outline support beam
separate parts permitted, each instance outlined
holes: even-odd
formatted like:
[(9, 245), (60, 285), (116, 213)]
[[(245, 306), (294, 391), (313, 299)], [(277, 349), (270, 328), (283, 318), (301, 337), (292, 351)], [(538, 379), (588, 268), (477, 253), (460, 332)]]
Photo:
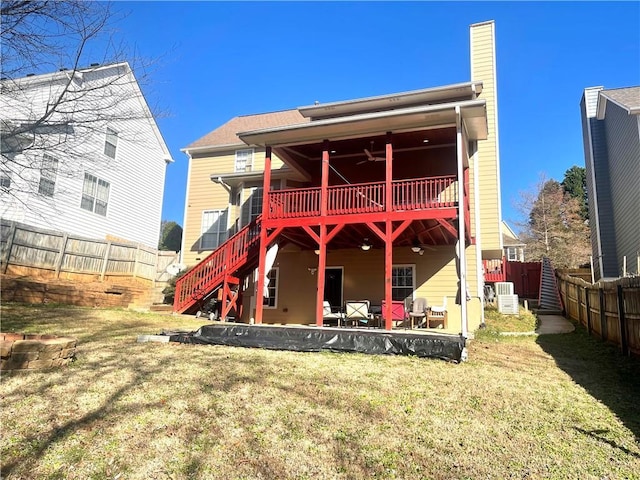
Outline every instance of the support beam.
[(391, 330), (393, 325), (392, 314), (392, 274), (393, 256), (392, 225), (391, 221), (387, 221), (385, 227), (385, 277), (384, 281), (385, 303), (385, 309), (383, 317), (385, 318), (385, 330)]
[[(259, 264), (258, 265), (258, 276), (255, 295), (256, 301), (255, 323), (261, 324), (263, 315), (263, 293), (265, 282), (266, 255), (268, 244), (267, 227), (263, 221), (260, 231)], [(267, 218), (267, 213), (269, 210), (269, 194), (271, 179), (271, 161), (272, 149), (267, 145), (265, 155), (265, 165), (263, 185), (263, 192), (262, 219)]]
[(326, 259), (326, 233), (327, 227), (324, 225), (320, 225), (320, 236), (318, 262), (317, 283), (316, 310), (316, 324), (319, 328), (323, 326), (323, 312), (324, 290), (325, 279)]

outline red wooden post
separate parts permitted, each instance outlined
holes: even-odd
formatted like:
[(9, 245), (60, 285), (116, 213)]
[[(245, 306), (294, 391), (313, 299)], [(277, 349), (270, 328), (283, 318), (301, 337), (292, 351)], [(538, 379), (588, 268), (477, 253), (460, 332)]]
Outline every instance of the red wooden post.
[(384, 314), (385, 320), (385, 330), (392, 330), (392, 271), (393, 257), (392, 253), (393, 249), (392, 232), (392, 222), (388, 219), (385, 223), (385, 293), (385, 310)]
[[(266, 253), (268, 248), (267, 241), (267, 230), (263, 221), (260, 230), (260, 238), (259, 257), (258, 276), (256, 288), (256, 306), (255, 323), (259, 324), (262, 323), (263, 309), (263, 292), (265, 284)], [(263, 194), (262, 217), (266, 218), (269, 207), (269, 195), (271, 176), (271, 147), (267, 145), (265, 155), (265, 164), (263, 186)]]
[(320, 215), (322, 217), (327, 217), (327, 207), (328, 201), (327, 197), (328, 187), (329, 163), (329, 141), (324, 139), (323, 144), (322, 162), (321, 179), (321, 192)]
[(392, 163), (393, 159), (392, 136), (391, 132), (387, 132), (386, 145), (385, 159), (386, 171), (385, 179), (386, 199), (385, 197), (386, 209), (384, 209), (388, 212), (393, 210), (392, 193), (392, 184), (393, 174)]
[(320, 225), (320, 232), (319, 251), (318, 260), (317, 283), (316, 312), (316, 324), (319, 328), (323, 326), (323, 312), (324, 290), (325, 279), (326, 257), (326, 232), (327, 230), (326, 225)]
[(320, 219), (319, 250), (317, 284), (316, 307), (316, 325), (320, 327), (323, 325), (323, 312), (324, 290), (326, 259), (326, 223), (328, 200), (329, 153), (329, 141), (324, 139), (323, 143), (321, 179)]

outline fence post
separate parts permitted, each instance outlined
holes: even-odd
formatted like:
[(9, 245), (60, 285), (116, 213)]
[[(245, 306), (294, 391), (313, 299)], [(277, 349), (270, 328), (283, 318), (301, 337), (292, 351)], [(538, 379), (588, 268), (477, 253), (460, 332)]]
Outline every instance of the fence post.
[(61, 269), (66, 251), (67, 242), (68, 238), (68, 234), (64, 232), (62, 239), (60, 253), (59, 251), (58, 257), (56, 261), (55, 276), (57, 278), (59, 278)]
[(599, 288), (599, 301), (600, 311), (601, 333), (601, 338), (604, 342), (607, 339), (606, 320), (605, 301), (603, 288)]
[(622, 285), (618, 285), (617, 288), (618, 310), (619, 327), (619, 331), (621, 346), (621, 350), (623, 355), (627, 356), (629, 352), (628, 350), (627, 335), (625, 312), (624, 291)]
[(582, 324), (582, 318), (581, 297), (581, 292), (580, 285), (576, 283), (577, 284), (574, 284), (576, 289), (577, 305), (577, 319), (580, 324)]
[(591, 318), (590, 297), (590, 293), (588, 287), (585, 287), (585, 299), (586, 321), (586, 325), (588, 334), (591, 335)]
[(4, 264), (3, 273), (6, 273), (11, 255), (12, 248), (16, 231), (16, 222), (11, 220), (11, 225), (7, 241), (5, 258), (4, 259)]
[(110, 252), (111, 246), (111, 241), (108, 241), (106, 246), (105, 253), (102, 266), (101, 269), (100, 280), (103, 281), (106, 274)]
[(132, 278), (137, 278), (137, 274), (139, 259), (140, 250), (140, 246), (139, 243), (136, 247), (135, 258), (133, 271), (132, 276)]

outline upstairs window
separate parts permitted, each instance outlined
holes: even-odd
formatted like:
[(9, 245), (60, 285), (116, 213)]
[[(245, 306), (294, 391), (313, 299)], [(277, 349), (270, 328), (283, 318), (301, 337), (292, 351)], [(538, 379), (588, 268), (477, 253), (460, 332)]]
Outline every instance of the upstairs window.
[(107, 128), (106, 135), (104, 150), (105, 155), (115, 159), (116, 155), (116, 151), (118, 139), (118, 132), (110, 128)]
[(50, 155), (44, 154), (40, 171), (40, 177), (38, 193), (44, 196), (53, 197), (54, 193), (58, 166), (58, 160)]
[(508, 247), (507, 250), (507, 255), (508, 261), (517, 261), (519, 260), (518, 255), (518, 249), (515, 247)]
[(249, 172), (252, 170), (254, 149), (244, 149), (242, 150), (237, 150), (235, 153), (235, 172)]
[(228, 210), (206, 210), (202, 212), (202, 216), (200, 246), (200, 250), (212, 250), (216, 248), (227, 239)]
[(82, 197), (81, 202), (81, 208), (98, 214), (106, 217), (107, 211), (110, 187), (110, 183), (85, 172)]

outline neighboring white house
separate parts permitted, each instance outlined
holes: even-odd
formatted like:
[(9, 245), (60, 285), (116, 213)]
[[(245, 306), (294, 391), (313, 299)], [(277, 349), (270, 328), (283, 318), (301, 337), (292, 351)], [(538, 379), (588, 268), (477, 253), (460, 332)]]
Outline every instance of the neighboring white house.
[(28, 76), (20, 79), (2, 80), (2, 94), (0, 98), (0, 113), (2, 141), (2, 163), (0, 167), (0, 217), (38, 227), (57, 230), (85, 237), (132, 241), (156, 248), (159, 236), (166, 164), (173, 161), (131, 69), (126, 62), (74, 70), (63, 70), (49, 74)]

